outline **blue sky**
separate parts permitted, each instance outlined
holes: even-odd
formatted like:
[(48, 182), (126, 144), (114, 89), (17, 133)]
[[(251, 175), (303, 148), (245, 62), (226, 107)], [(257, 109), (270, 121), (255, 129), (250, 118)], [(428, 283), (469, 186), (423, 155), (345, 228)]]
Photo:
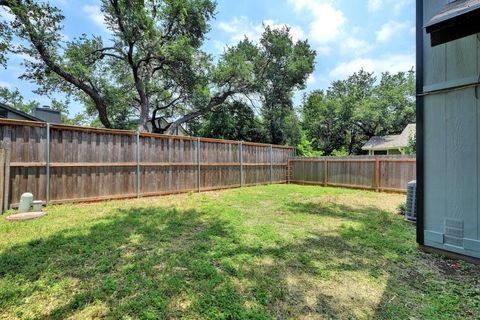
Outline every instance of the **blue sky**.
[[(262, 31), (262, 23), (272, 27), (289, 26), (294, 39), (306, 39), (317, 52), (315, 71), (309, 79), (306, 91), (327, 88), (331, 81), (345, 78), (361, 68), (378, 73), (385, 71), (406, 71), (414, 67), (415, 59), (415, 5), (413, 0), (252, 0), (236, 1), (218, 0), (216, 19), (211, 24), (211, 30), (203, 49), (214, 55), (222, 54), (224, 46), (233, 44), (246, 35), (252, 39), (258, 39)], [(83, 33), (108, 36), (103, 21), (98, 0), (82, 1), (57, 0), (52, 2), (62, 9), (66, 17), (64, 32), (66, 40), (71, 39)], [(7, 70), (0, 70), (0, 85), (12, 88), (18, 87), (22, 94), (28, 99), (38, 100), (41, 104), (49, 104), (48, 98), (36, 96), (31, 92), (36, 86), (17, 79), (23, 69), (21, 65), (22, 57), (12, 57)], [(72, 113), (78, 112), (82, 107), (75, 103), (72, 107)], [(295, 101), (299, 104), (302, 93), (297, 93)], [(4, 11), (0, 11), (1, 16), (9, 15)]]

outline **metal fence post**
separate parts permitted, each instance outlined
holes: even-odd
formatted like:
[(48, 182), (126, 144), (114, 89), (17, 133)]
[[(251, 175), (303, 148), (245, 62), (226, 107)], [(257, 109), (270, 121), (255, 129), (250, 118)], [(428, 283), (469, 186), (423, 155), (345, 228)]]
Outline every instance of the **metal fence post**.
[(241, 140), (239, 143), (239, 153), (240, 171), (240, 187), (244, 186), (243, 185), (243, 144)]
[[(5, 164), (4, 175), (4, 192), (3, 211), (5, 211), (9, 209), (9, 197), (10, 177), (10, 160), (11, 154), (10, 149), (5, 149), (5, 161), (4, 166)], [(1, 207), (0, 210), (1, 212)]]
[(197, 137), (197, 184), (198, 192), (202, 191), (201, 190), (201, 185), (200, 187), (201, 179), (201, 169), (200, 150), (201, 142), (199, 137)]
[(4, 188), (5, 180), (4, 182), (5, 166), (6, 150), (2, 149), (1, 142), (0, 145), (0, 214), (2, 214), (4, 210), (3, 211), (4, 192)]
[(270, 184), (273, 184), (273, 148), (271, 144), (270, 147)]
[(328, 161), (326, 158), (324, 161), (324, 187), (327, 187), (328, 185)]
[(138, 131), (136, 131), (136, 188), (137, 198), (140, 198), (141, 196), (140, 176), (140, 132)]
[(50, 169), (50, 139), (51, 141), (50, 132), (50, 123), (47, 123), (46, 126), (46, 205), (48, 205), (50, 201), (50, 180), (51, 176)]

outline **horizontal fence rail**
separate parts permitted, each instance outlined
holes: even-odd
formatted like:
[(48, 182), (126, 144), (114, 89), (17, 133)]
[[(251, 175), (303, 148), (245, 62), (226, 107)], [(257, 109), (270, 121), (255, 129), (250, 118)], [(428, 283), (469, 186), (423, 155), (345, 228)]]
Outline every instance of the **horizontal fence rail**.
[(288, 165), (289, 183), (310, 184), (314, 185), (333, 186), (367, 189), (378, 191), (406, 192), (408, 182), (416, 179), (416, 160), (414, 156), (351, 156), (347, 157), (294, 158), (288, 160)]
[(271, 183), (285, 183), (287, 179), (287, 169), (288, 159), (294, 155), (293, 147), (245, 142), (183, 136), (164, 135), (131, 131), (81, 127), (16, 120), (0, 119), (0, 147), (6, 150), (9, 159), (3, 168), (8, 168), (8, 177), (4, 174), (6, 194), (2, 205), (6, 208), (18, 205), (20, 195), (24, 192), (32, 192), (36, 199), (40, 199), (47, 203), (56, 203), (124, 198), (159, 195), (197, 191), (203, 191)]

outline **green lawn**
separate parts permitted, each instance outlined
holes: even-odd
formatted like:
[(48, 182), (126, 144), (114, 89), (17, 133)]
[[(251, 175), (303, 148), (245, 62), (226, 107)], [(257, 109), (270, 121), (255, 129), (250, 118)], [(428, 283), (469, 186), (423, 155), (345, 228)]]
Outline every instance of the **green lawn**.
[(341, 189), (290, 185), (272, 185), (206, 193), (87, 204), (55, 206), (48, 208), (48, 216), (28, 222), (9, 222), (0, 218), (0, 319), (100, 318), (143, 319), (175, 318), (280, 319), (333, 319), (363, 318), (398, 319), (472, 319), (480, 316), (480, 267), (423, 253), (416, 249), (413, 225), (394, 213), (404, 196), (400, 195)]

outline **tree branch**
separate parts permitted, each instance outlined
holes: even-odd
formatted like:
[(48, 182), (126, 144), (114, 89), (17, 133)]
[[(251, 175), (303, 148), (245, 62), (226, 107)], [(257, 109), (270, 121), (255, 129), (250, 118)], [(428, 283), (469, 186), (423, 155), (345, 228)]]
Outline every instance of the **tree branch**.
[(218, 96), (212, 97), (208, 103), (207, 107), (200, 109), (185, 115), (168, 125), (164, 130), (166, 134), (173, 134), (178, 127), (182, 124), (192, 120), (210, 111), (219, 105), (225, 102), (228, 98), (236, 93), (236, 91), (229, 90), (225, 92)]

